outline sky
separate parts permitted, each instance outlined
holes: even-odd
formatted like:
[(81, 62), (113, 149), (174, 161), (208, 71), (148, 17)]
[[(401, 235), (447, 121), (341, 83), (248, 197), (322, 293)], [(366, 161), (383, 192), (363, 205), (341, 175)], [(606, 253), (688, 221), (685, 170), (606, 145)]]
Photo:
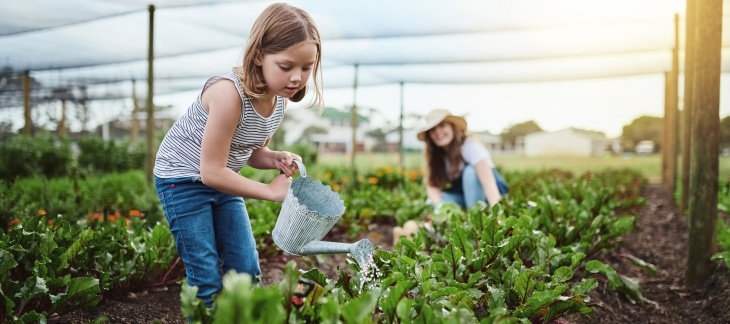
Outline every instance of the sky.
[[(292, 0), (313, 14), (323, 33), (324, 100), (327, 107), (346, 108), (355, 104), (368, 113), (375, 127), (397, 123), (402, 103), (405, 115), (425, 115), (433, 108), (446, 108), (467, 118), (470, 130), (498, 134), (515, 124), (533, 120), (547, 132), (574, 127), (604, 132), (609, 137), (620, 136), (623, 127), (642, 115), (661, 117), (664, 113), (664, 74), (671, 62), (668, 48), (672, 45), (673, 13), (684, 9), (684, 2), (679, 0), (616, 1), (588, 4), (577, 0), (517, 1), (508, 3), (455, 1), (468, 10), (438, 7), (440, 1), (411, 10), (408, 2), (382, 1), (377, 6), (368, 1), (349, 2)], [(267, 4), (253, 1), (222, 7), (230, 10), (214, 12), (215, 6), (163, 10), (159, 17), (160, 33), (158, 49), (170, 51), (173, 46), (233, 43), (240, 44), (239, 31), (223, 30), (232, 24), (222, 24), (244, 12), (252, 17)], [(92, 23), (3, 39), (17, 47), (19, 58), (9, 51), (7, 61), (35, 58), (24, 51), (54, 59), (65, 53), (68, 59), (85, 59), (80, 53), (59, 50), (35, 51), (25, 45), (48, 43), (25, 41), (20, 36), (56, 38), (69, 37), (89, 49), (84, 54), (99, 58), (109, 57), (92, 51), (94, 47), (107, 48), (108, 37), (97, 38), (89, 29), (118, 28), (113, 32), (128, 35), (145, 34), (145, 13), (140, 13)], [(231, 48), (158, 60), (156, 76), (195, 75), (213, 75), (226, 72), (239, 61), (240, 45)], [(91, 123), (98, 124), (128, 113), (132, 105), (129, 99), (93, 103)], [(180, 116), (196, 96), (199, 89), (170, 95), (155, 95), (155, 104), (173, 107), (172, 115)], [(145, 61), (132, 61), (79, 73), (94, 75), (110, 73), (146, 73)], [(174, 28), (175, 18), (186, 21), (209, 9), (207, 13), (221, 18), (186, 26), (203, 28), (182, 33)], [(23, 126), (22, 111), (18, 109), (2, 109), (0, 120), (10, 120), (18, 127)], [(353, 79), (352, 62), (362, 62), (356, 92), (349, 85)], [(724, 33), (726, 71), (730, 71), (730, 33)], [(730, 94), (730, 73), (725, 72), (721, 81), (721, 94)], [(730, 99), (721, 98), (720, 117), (730, 115)], [(212, 28), (222, 30), (222, 38), (205, 43), (196, 39), (209, 39)], [(60, 105), (35, 114), (41, 121), (59, 110)], [(73, 71), (49, 72), (50, 79), (74, 75)], [(164, 44), (182, 35), (190, 42)], [(290, 109), (303, 109), (303, 103), (291, 103)], [(395, 80), (405, 80), (402, 99), (400, 86)], [(141, 50), (132, 46), (122, 46), (137, 54)], [(358, 15), (341, 14), (352, 10), (354, 5)], [(114, 50), (121, 60), (126, 54), (120, 50)], [(116, 19), (128, 19), (130, 23), (119, 24)], [(202, 80), (190, 83), (195, 87), (204, 84)], [(146, 93), (140, 83), (137, 94)], [(730, 1), (724, 0), (727, 13)], [(483, 28), (490, 32), (472, 32)], [(397, 37), (388, 36), (394, 29)], [(0, 42), (0, 58), (4, 48)]]

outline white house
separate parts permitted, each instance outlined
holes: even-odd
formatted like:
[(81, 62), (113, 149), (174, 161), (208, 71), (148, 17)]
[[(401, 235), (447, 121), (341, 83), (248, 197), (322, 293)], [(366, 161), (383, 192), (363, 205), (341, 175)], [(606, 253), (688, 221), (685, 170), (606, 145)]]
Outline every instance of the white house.
[(483, 132), (476, 132), (474, 133), (487, 148), (492, 154), (497, 153), (501, 151), (501, 136), (492, 134), (486, 131)]
[[(313, 109), (308, 109), (301, 108), (288, 110), (284, 128), (286, 126), (285, 143), (290, 144), (296, 141), (301, 140), (305, 130), (311, 127), (318, 127), (326, 130), (326, 133), (316, 134), (310, 134), (306, 140), (315, 144), (321, 153), (347, 153), (352, 152), (352, 137), (351, 116), (350, 112), (333, 108), (325, 108), (321, 116), (318, 117)], [(370, 122), (368, 118), (360, 115), (358, 121), (359, 121), (356, 133), (357, 145), (357, 151), (369, 151), (375, 141), (364, 136), (370, 129)]]
[(595, 156), (603, 154), (610, 146), (610, 142), (603, 133), (572, 128), (568, 128), (559, 131), (551, 132), (540, 132), (528, 134), (524, 138), (524, 152), (526, 156)]

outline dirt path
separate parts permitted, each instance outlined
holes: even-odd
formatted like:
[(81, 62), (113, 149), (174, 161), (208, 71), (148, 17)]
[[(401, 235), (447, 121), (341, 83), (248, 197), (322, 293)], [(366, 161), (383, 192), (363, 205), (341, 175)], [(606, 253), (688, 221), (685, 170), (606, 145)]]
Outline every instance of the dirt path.
[[(646, 187), (644, 195), (648, 202), (638, 210), (638, 221), (635, 229), (625, 237), (617, 250), (600, 258), (611, 265), (618, 273), (638, 280), (641, 286), (642, 295), (651, 302), (633, 305), (616, 293), (605, 288), (605, 282), (592, 297), (599, 305), (592, 314), (579, 318), (572, 318), (574, 323), (697, 323), (730, 323), (730, 297), (728, 289), (730, 285), (730, 273), (724, 265), (718, 267), (713, 276), (701, 286), (694, 289), (685, 289), (684, 282), (686, 259), (688, 222), (672, 199), (668, 191), (658, 184), (653, 184)], [(653, 275), (632, 264), (629, 255), (637, 257), (657, 267), (657, 274)]]

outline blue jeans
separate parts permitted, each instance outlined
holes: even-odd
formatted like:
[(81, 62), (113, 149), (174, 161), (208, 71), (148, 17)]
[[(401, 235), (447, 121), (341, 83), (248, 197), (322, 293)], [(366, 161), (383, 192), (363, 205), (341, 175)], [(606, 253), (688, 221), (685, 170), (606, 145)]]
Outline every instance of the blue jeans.
[[(466, 164), (462, 172), (462, 176), (463, 194), (459, 193), (443, 191), (442, 194), (442, 203), (453, 202), (459, 205), (463, 208), (470, 208), (476, 204), (479, 201), (488, 202), (482, 186), (480, 182), (475, 168), (471, 164)], [(509, 187), (500, 173), (494, 168), (492, 168), (499, 192), (503, 196), (507, 194), (509, 190)]]
[(254, 278), (258, 278), (260, 274), (259, 258), (249, 218), (243, 198), (223, 193), (204, 185), (198, 177), (161, 179), (155, 176), (155, 186), (171, 231), (174, 237), (178, 253), (185, 266), (188, 285), (198, 287), (197, 297), (203, 300), (209, 308), (212, 307), (214, 295), (222, 290), (222, 275), (231, 270), (241, 273), (248, 273)]

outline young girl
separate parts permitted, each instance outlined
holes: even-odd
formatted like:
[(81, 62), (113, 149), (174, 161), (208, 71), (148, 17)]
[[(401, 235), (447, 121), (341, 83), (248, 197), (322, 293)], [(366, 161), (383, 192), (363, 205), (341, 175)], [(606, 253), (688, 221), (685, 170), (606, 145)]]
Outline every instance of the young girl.
[(508, 191), (508, 187), (504, 179), (497, 171), (488, 151), (477, 138), (466, 133), (467, 124), (464, 118), (452, 115), (447, 109), (435, 109), (426, 116), (426, 125), (418, 135), (418, 139), (425, 142), (426, 170), (425, 179), (427, 192), (430, 202), (437, 206), (446, 202), (454, 202), (465, 208), (471, 207), (478, 201), (485, 201), (491, 206), (499, 202)]
[[(263, 11), (253, 25), (245, 51), (242, 66), (234, 68), (234, 72), (209, 79), (196, 99), (181, 118), (173, 125), (164, 138), (157, 153), (154, 171), (156, 188), (179, 254), (186, 268), (186, 276), (189, 285), (198, 287), (198, 296), (211, 308), (214, 295), (222, 289), (222, 274), (232, 270), (257, 278), (260, 274), (258, 254), (249, 218), (243, 198), (283, 201), (288, 191), (292, 175), (298, 171), (294, 159), (302, 160), (300, 156), (289, 152), (273, 151), (267, 147), (268, 141), (279, 126), (285, 111), (287, 99), (298, 103), (305, 95), (310, 74), (314, 74), (314, 98), (311, 106), (323, 107), (317, 76), (321, 61), (321, 44), (318, 30), (310, 16), (304, 10), (284, 4), (273, 4)], [(245, 164), (258, 169), (277, 169), (282, 172), (269, 185), (240, 176), (239, 171)]]

